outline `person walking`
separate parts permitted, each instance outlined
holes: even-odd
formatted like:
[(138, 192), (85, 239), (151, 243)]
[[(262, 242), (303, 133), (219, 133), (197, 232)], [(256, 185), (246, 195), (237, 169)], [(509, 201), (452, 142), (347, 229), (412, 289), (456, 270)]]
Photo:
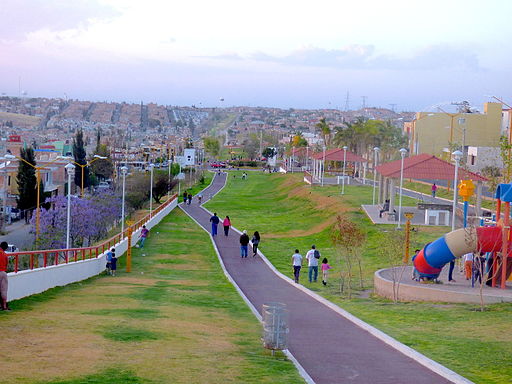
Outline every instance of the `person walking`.
[(198, 200), (198, 204), (201, 205), (202, 199), (202, 195), (200, 192), (197, 196)]
[(116, 275), (117, 265), (117, 258), (115, 253), (115, 249), (113, 248), (112, 247), (111, 265), (111, 275), (114, 276)]
[(190, 193), (188, 193), (188, 203), (186, 204), (190, 205), (192, 200), (192, 194)]
[(298, 249), (296, 249), (294, 254), (292, 256), (292, 263), (295, 283), (299, 283), (300, 272), (302, 265), (302, 260), (303, 258)]
[(7, 270), (8, 262), (8, 256), (5, 251), (7, 250), (8, 246), (7, 242), (4, 241), (0, 243), (0, 286), (1, 306), (0, 310), (4, 311), (5, 310), (9, 311), (10, 309), (7, 304), (8, 284)]
[(247, 258), (248, 252), (249, 236), (248, 238), (247, 232), (245, 229), (240, 237), (241, 257), (242, 258)]
[(188, 197), (188, 193), (189, 192), (185, 191), (183, 193), (183, 203), (186, 204), (187, 202)]
[(144, 247), (144, 243), (145, 243), (147, 236), (148, 238), (149, 231), (146, 227), (146, 225), (143, 225), (142, 227), (140, 240), (139, 243), (139, 247), (142, 248)]
[(432, 197), (435, 198), (436, 196), (436, 192), (438, 187), (437, 186), (434, 182), (432, 186), (431, 185)]
[(229, 216), (226, 215), (225, 220), (224, 218), (223, 223), (224, 233), (227, 238), (229, 231), (231, 224)]
[(211, 230), (212, 236), (216, 236), (217, 234), (217, 227), (220, 221), (220, 220), (216, 213), (214, 213), (214, 215), (210, 218), (211, 226)]
[(455, 266), (455, 262), (453, 259), (451, 262), (450, 260), (449, 267), (448, 278), (449, 282), (455, 282), (457, 281), (453, 279), (453, 273)]
[(307, 252), (306, 257), (306, 258), (308, 262), (308, 274), (309, 282), (315, 282), (317, 281), (318, 271), (318, 260), (320, 257), (320, 252), (317, 250), (315, 245), (312, 245), (311, 249)]
[(253, 247), (253, 256), (254, 258), (257, 254), (258, 246), (260, 242), (260, 235), (258, 231), (255, 231), (251, 240)]
[(322, 273), (322, 282), (325, 287), (327, 285), (328, 271), (333, 268), (328, 264), (328, 262), (327, 258), (323, 258), (321, 267)]

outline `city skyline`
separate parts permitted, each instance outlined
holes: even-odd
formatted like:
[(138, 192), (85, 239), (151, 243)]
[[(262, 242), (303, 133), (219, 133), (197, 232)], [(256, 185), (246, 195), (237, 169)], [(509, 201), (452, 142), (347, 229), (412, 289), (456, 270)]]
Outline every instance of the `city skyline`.
[(268, 1), (243, 5), (230, 1), (169, 4), (155, 1), (142, 4), (134, 1), (108, 0), (63, 2), (58, 0), (40, 1), (21, 1), (5, 0), (3, 6), (4, 22), (0, 29), (0, 48), (4, 59), (0, 61), (0, 93), (15, 96), (24, 91), (30, 97), (60, 97), (96, 101), (119, 101), (214, 107), (241, 105), (287, 108), (326, 108), (345, 109), (349, 92), (349, 109), (360, 109), (365, 95), (365, 105), (399, 110), (432, 110), (435, 105), (466, 100), (479, 109), (493, 95), (508, 99), (512, 76), (507, 65), (510, 54), (505, 48), (508, 34), (507, 16), (512, 5), (490, 0), (483, 9), (477, 1), (430, 1), (428, 9), (405, 1), (353, 3), (320, 1), (311, 7), (286, 1), (275, 4)]

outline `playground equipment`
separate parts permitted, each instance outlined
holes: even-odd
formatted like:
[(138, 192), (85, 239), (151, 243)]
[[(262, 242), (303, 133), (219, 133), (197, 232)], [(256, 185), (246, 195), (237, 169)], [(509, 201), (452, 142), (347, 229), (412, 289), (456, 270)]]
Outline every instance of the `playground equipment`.
[[(505, 288), (507, 279), (511, 273), (512, 261), (507, 260), (512, 257), (512, 251), (509, 247), (510, 239), (510, 202), (512, 202), (512, 183), (510, 184), (499, 184), (495, 196), (497, 200), (496, 209), (497, 224), (492, 226), (473, 228), (463, 228), (452, 231), (431, 243), (427, 244), (418, 254), (414, 261), (414, 266), (418, 272), (420, 277), (434, 279), (438, 277), (445, 265), (453, 260), (471, 252), (492, 252), (492, 287), (500, 283), (501, 288)], [(467, 220), (467, 203), (474, 189), (471, 183), (464, 181), (460, 184), (459, 189), (464, 200), (464, 221), (465, 227)], [(502, 214), (502, 203), (504, 203), (503, 218)]]

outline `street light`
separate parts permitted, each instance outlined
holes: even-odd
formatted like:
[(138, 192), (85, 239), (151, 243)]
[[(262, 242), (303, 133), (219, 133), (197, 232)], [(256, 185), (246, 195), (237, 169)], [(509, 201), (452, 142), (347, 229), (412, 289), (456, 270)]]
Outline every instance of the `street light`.
[(150, 219), (152, 216), (152, 206), (153, 190), (152, 192), (153, 186), (153, 176), (154, 164), (150, 163), (149, 165), (150, 171), (150, 202), (149, 213)]
[[(94, 162), (101, 159), (107, 159), (107, 157), (98, 155), (94, 155), (92, 160), (85, 163), (86, 164), (81, 164), (75, 161), (72, 161), (72, 163), (80, 167), (81, 169), (81, 198), (83, 198), (84, 194), (84, 171), (85, 167), (89, 166)], [(60, 157), (63, 158), (65, 157)]]
[(68, 179), (67, 210), (67, 219), (66, 242), (66, 249), (70, 249), (70, 232), (71, 210), (71, 180), (75, 173), (75, 167), (72, 163), (68, 163), (65, 167), (66, 170), (68, 175)]
[(346, 159), (346, 152), (348, 147), (347, 146), (343, 146), (344, 153), (343, 170), (342, 188), (342, 193), (341, 191), (342, 196), (344, 194), (345, 184), (345, 177)]
[(322, 169), (322, 173), (321, 186), (325, 185), (324, 184), (325, 170), (325, 155), (326, 147), (324, 144), (323, 149), (323, 154)]
[(453, 196), (452, 217), (452, 232), (455, 228), (456, 209), (457, 203), (457, 194), (458, 190), (457, 186), (458, 182), (458, 174), (459, 162), (461, 159), (463, 154), (461, 151), (457, 150), (452, 153), (453, 156), (455, 161), (455, 168), (454, 177), (453, 192), (454, 192)]
[(380, 152), (380, 148), (379, 147), (375, 147), (373, 148), (374, 152), (374, 160), (373, 173), (374, 171), (373, 180), (373, 196), (372, 205), (375, 205), (376, 191), (376, 174), (377, 176), (376, 168), (378, 160), (378, 153)]
[(407, 152), (406, 148), (401, 148), (399, 152), (400, 152), (401, 158), (400, 182), (400, 186), (399, 205), (398, 220), (397, 229), (400, 229), (401, 221), (402, 200), (403, 177), (404, 159)]
[[(10, 154), (5, 154), (3, 159), (17, 159), (23, 162), (33, 168), (36, 172), (36, 186), (37, 190), (36, 205), (36, 230), (35, 239), (37, 244), (39, 236), (40, 222), (40, 212), (39, 208), (40, 204), (40, 171), (46, 168), (44, 167), (37, 166), (20, 157)], [(56, 159), (50, 162), (46, 163), (47, 166), (65, 158), (65, 157), (61, 156), (57, 156)]]
[(7, 207), (7, 195), (8, 197), (7, 190), (7, 182), (8, 174), (7, 167), (10, 163), (10, 161), (5, 161), (4, 164), (4, 174), (3, 189), (4, 187), (3, 196), (3, 221), (4, 229), (7, 224), (8, 220), (9, 221), (6, 213)]
[(122, 215), (121, 222), (121, 236), (124, 237), (124, 233), (125, 213), (125, 186), (126, 176), (128, 169), (125, 165), (120, 168), (122, 175), (123, 179), (122, 190), (122, 210), (121, 217)]

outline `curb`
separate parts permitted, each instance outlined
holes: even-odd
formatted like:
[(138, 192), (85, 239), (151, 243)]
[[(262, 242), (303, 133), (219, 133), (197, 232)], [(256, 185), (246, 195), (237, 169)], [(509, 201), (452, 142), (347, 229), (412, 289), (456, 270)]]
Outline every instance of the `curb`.
[[(209, 236), (224, 274), (229, 282), (234, 286), (238, 293), (260, 323), (262, 323), (262, 317), (253, 304), (249, 300), (226, 269), (225, 265), (220, 255), (220, 253), (211, 233), (198, 222), (185, 210), (179, 205), (177, 206), (190, 218), (203, 230), (208, 233)], [(282, 351), (294, 365), (307, 384), (316, 384), (312, 378), (288, 349)], [(201, 206), (209, 200), (207, 200), (199, 206), (208, 213), (213, 214), (208, 210)], [(220, 192), (225, 187), (226, 183), (224, 183), (224, 186), (211, 197)], [(233, 227), (232, 228), (239, 233), (242, 233)]]

